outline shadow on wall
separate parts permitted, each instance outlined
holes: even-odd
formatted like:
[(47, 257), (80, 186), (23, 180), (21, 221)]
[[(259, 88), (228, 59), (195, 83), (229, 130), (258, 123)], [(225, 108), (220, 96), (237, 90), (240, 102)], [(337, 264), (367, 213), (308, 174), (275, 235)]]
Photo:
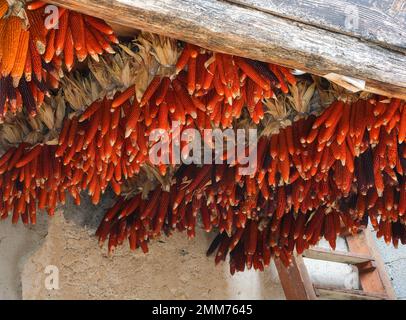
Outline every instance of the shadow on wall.
[(0, 300), (21, 299), (22, 293), (21, 272), (25, 264), (34, 252), (39, 249), (44, 242), (47, 235), (48, 224), (46, 215), (39, 215), (37, 220), (38, 224), (35, 226), (24, 226), (21, 222), (17, 225), (12, 225), (11, 218), (0, 222)]

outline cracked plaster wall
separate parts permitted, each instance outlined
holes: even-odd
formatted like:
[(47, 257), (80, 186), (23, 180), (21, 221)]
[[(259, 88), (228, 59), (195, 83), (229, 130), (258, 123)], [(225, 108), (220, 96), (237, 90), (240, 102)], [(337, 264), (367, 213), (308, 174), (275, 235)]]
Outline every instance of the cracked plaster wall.
[[(100, 250), (97, 246), (97, 240), (91, 236), (93, 231), (78, 227), (74, 222), (65, 220), (64, 215), (56, 215), (49, 224), (49, 235), (44, 243), (25, 266), (22, 273), (23, 299), (172, 299), (280, 299), (285, 298), (274, 270), (262, 274), (251, 272), (232, 277), (228, 273), (228, 265), (215, 266), (212, 259), (205, 258), (204, 253), (210, 241), (206, 234), (198, 233), (196, 239), (188, 240), (181, 234), (176, 234), (170, 238), (163, 238), (150, 244), (150, 253), (145, 256), (142, 252), (130, 253), (128, 247), (119, 248), (112, 257), (107, 257), (106, 248)], [(60, 290), (48, 291), (44, 285), (45, 275), (43, 270), (47, 265), (56, 265), (60, 271)]]

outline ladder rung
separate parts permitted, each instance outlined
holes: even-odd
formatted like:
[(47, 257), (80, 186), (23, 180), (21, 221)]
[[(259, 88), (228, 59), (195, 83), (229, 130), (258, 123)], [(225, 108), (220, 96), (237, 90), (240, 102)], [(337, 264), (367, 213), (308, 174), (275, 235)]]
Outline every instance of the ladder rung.
[(317, 297), (323, 299), (346, 300), (387, 300), (390, 298), (385, 294), (370, 293), (360, 290), (351, 290), (332, 287), (323, 286), (319, 285), (315, 285), (314, 287)]
[(338, 251), (333, 251), (320, 248), (313, 248), (305, 251), (303, 254), (304, 257), (317, 260), (329, 261), (334, 262), (350, 264), (355, 265), (370, 262), (375, 260), (368, 255), (358, 254), (348, 252)]

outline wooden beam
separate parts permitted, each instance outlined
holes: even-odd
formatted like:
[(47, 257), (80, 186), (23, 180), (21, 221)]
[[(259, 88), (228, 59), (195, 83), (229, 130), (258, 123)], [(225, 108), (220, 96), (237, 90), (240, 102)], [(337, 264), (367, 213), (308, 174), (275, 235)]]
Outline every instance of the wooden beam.
[(364, 90), (406, 99), (406, 57), (403, 53), (382, 47), (374, 43), (362, 41), (354, 37), (295, 21), (253, 8), (234, 4), (226, 1), (205, 0), (46, 0), (52, 3), (121, 24), (183, 40), (212, 50), (279, 64), (324, 76), (328, 74), (337, 74), (367, 81)]
[(287, 300), (316, 300), (316, 294), (309, 276), (307, 269), (301, 256), (294, 255), (292, 263), (287, 269), (279, 259), (275, 259), (275, 263), (279, 276), (281, 283), (283, 289)]
[(286, 0), (282, 1), (274, 0), (228, 0), (228, 1), (273, 14), (285, 18), (315, 26), (321, 28), (359, 38), (365, 41), (373, 42), (385, 47), (406, 52), (406, 2), (403, 0), (381, 0), (373, 6), (368, 2), (357, 0), (337, 0), (333, 1), (329, 0)]

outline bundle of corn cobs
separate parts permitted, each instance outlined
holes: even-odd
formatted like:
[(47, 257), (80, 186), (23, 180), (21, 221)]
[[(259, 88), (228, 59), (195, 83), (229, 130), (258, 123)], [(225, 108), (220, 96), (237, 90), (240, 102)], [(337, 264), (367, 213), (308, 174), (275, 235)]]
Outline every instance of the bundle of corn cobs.
[[(4, 152), (0, 160), (0, 216), (4, 219), (12, 212), (12, 222), (35, 223), (37, 210), (47, 210), (51, 216), (59, 204), (64, 204), (67, 191), (80, 204), (82, 192), (88, 192), (94, 204), (98, 204), (104, 192), (111, 188), (118, 197), (116, 204), (107, 212), (96, 233), (101, 243), (107, 240), (110, 253), (127, 239), (133, 251), (139, 247), (147, 253), (149, 240), (174, 231), (185, 231), (189, 237), (194, 237), (196, 226), (218, 234), (206, 254), (216, 253), (216, 264), (230, 256), (231, 273), (252, 268), (262, 270), (277, 256), (288, 266), (295, 250), (300, 254), (323, 237), (335, 248), (337, 236), (345, 231), (354, 233), (369, 223), (387, 243), (406, 244), (406, 192), (404, 179), (406, 124), (406, 104), (402, 101), (364, 93), (353, 94), (320, 78), (307, 75), (295, 77), (291, 70), (284, 67), (211, 51), (148, 33), (139, 33), (134, 41), (112, 48), (118, 41), (111, 28), (101, 20), (63, 9), (58, 10), (59, 29), (47, 26), (44, 1), (0, 1), (0, 105), (3, 124), (0, 129), (0, 142)], [(245, 146), (258, 152), (252, 175), (240, 175), (240, 161), (222, 156), (223, 164), (184, 165), (151, 162), (150, 153), (158, 142), (149, 136), (157, 129), (169, 133), (168, 145), (185, 144), (178, 139), (189, 129), (204, 130), (214, 128), (257, 128), (260, 133), (257, 143)], [(71, 71), (88, 56), (92, 56), (75, 72)], [(160, 154), (161, 158), (173, 158), (172, 147), (167, 154)], [(174, 121), (180, 125), (177, 131), (172, 128)]]
[(115, 53), (111, 45), (119, 42), (112, 30), (104, 21), (65, 9), (53, 7), (57, 9), (53, 16), (46, 12), (46, 3), (41, 1), (5, 0), (0, 0), (0, 121), (9, 111), (15, 114), (24, 108), (31, 115), (35, 115), (43, 102), (45, 95), (49, 95), (51, 90), (58, 88), (60, 79), (64, 76), (64, 72), (72, 69), (76, 58), (80, 63), (90, 56), (97, 61), (104, 52)]

